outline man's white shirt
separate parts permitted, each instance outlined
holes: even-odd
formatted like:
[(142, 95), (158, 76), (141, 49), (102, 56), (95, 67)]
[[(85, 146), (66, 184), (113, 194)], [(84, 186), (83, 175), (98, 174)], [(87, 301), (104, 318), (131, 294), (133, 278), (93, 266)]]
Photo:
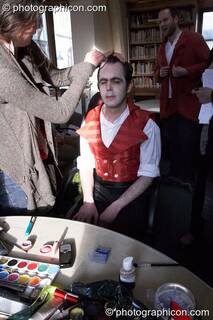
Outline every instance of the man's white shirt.
[[(168, 65), (170, 64), (173, 54), (176, 44), (179, 39), (182, 32), (180, 31), (177, 35), (172, 44), (171, 43), (169, 40), (167, 42), (165, 48), (166, 57)], [(168, 98), (172, 98), (172, 92), (171, 81), (169, 77), (169, 91)]]
[[(149, 119), (143, 130), (143, 131), (147, 136), (148, 139), (141, 143), (140, 148), (140, 163), (139, 168), (137, 174), (138, 178), (140, 176), (156, 177), (159, 176), (159, 164), (161, 156), (161, 147), (160, 132), (159, 128), (153, 120)], [(102, 109), (100, 115), (101, 135), (103, 143), (107, 148), (111, 145), (121, 126), (128, 116), (129, 114), (129, 110), (128, 105), (123, 112), (113, 123), (107, 120), (104, 115)], [(77, 165), (79, 170), (84, 170), (91, 168), (95, 168), (95, 160), (88, 143), (86, 139), (80, 136), (80, 155), (77, 160)], [(83, 122), (82, 126), (85, 124)]]

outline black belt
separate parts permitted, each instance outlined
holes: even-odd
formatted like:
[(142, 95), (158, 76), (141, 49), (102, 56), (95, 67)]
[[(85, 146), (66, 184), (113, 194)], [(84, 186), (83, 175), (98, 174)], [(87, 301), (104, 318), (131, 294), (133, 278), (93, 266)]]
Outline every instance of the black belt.
[(95, 177), (94, 175), (95, 181), (96, 181), (101, 184), (107, 187), (111, 187), (122, 188), (128, 187), (134, 183), (135, 181), (119, 182), (108, 181), (104, 180), (99, 176), (95, 173)]

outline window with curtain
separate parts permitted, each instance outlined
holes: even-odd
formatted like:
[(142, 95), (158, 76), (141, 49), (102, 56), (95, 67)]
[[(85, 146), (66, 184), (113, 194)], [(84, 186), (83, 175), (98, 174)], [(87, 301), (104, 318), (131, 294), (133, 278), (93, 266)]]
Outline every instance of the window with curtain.
[(42, 24), (40, 30), (39, 28), (33, 38), (34, 40), (40, 47), (44, 52), (52, 61), (59, 69), (68, 67), (73, 65), (73, 49), (72, 40), (71, 21), (71, 17), (70, 12), (63, 11), (58, 11), (54, 12), (48, 13), (42, 15)]

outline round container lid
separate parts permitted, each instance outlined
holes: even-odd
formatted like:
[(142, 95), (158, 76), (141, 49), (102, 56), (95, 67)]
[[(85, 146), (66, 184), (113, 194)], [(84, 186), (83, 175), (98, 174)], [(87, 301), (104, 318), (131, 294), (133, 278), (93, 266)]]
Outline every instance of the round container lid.
[[(174, 303), (179, 306), (180, 309), (185, 310), (188, 312), (191, 310), (196, 310), (196, 306), (195, 299), (193, 295), (190, 290), (180, 284), (174, 283), (166, 283), (164, 284), (158, 288), (155, 294), (155, 308), (159, 310), (167, 309), (167, 310), (171, 309)], [(166, 316), (161, 318), (166, 320), (169, 318)]]

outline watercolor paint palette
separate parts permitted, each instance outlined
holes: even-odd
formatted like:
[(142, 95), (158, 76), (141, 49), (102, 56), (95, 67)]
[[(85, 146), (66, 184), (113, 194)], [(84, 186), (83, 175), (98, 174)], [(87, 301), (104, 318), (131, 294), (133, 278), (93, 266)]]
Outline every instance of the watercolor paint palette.
[(0, 256), (0, 282), (6, 286), (16, 286), (20, 288), (23, 288), (23, 292), (25, 296), (33, 297), (36, 291), (38, 293), (45, 285), (50, 285), (58, 273), (60, 269), (58, 265), (40, 262), (24, 259), (20, 259), (12, 257), (6, 256)]

